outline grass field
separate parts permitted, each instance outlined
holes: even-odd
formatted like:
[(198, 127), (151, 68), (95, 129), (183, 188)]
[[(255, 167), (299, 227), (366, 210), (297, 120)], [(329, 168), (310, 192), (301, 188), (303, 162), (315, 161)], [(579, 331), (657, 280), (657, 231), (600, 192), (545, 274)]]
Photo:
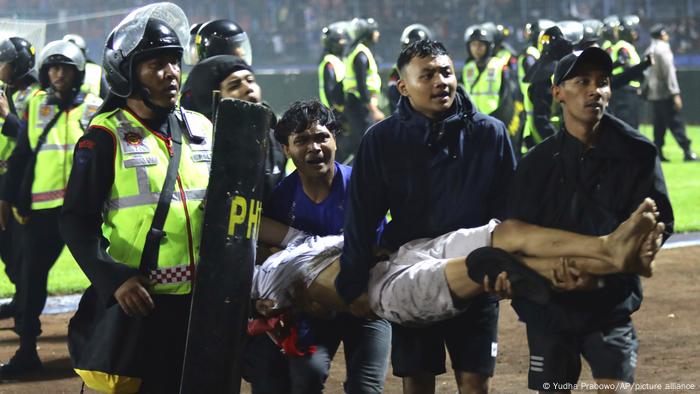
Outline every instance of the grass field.
[[(694, 163), (686, 163), (682, 161), (683, 155), (681, 150), (668, 132), (664, 153), (672, 162), (663, 164), (663, 168), (676, 219), (676, 232), (700, 231), (700, 162)], [(59, 260), (50, 272), (48, 287), (50, 294), (67, 294), (79, 292), (88, 286), (89, 282), (70, 255), (65, 249)], [(8, 297), (14, 293), (14, 287), (2, 271), (0, 277), (0, 297)], [(691, 126), (688, 131), (689, 137), (696, 142), (695, 151), (700, 154), (700, 126)], [(651, 136), (651, 128), (643, 125), (642, 132), (649, 137)]]

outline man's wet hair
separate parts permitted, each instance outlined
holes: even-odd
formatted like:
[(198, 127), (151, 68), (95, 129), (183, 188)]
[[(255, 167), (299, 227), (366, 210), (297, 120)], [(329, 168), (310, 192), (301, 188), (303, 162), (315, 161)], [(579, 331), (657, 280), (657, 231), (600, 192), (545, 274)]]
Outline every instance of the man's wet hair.
[(298, 101), (292, 104), (290, 108), (282, 115), (275, 128), (274, 133), (275, 139), (283, 145), (288, 145), (288, 139), (291, 134), (300, 133), (310, 128), (315, 125), (324, 126), (335, 136), (340, 129), (340, 125), (335, 116), (332, 110), (323, 105), (319, 100), (310, 100), (308, 101)]
[(434, 40), (425, 39), (416, 41), (410, 44), (400, 52), (397, 62), (397, 68), (400, 73), (413, 58), (437, 57), (438, 56), (445, 55), (449, 56), (448, 51), (442, 43)]

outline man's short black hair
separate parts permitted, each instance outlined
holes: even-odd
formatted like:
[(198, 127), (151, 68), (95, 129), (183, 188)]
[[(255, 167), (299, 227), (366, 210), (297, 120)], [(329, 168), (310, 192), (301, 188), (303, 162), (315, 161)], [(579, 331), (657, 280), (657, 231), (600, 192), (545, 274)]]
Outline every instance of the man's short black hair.
[(324, 126), (335, 136), (336, 132), (340, 130), (340, 124), (337, 122), (333, 111), (325, 106), (319, 100), (311, 100), (307, 101), (298, 101), (292, 104), (290, 108), (282, 115), (275, 128), (274, 133), (275, 139), (282, 144), (288, 146), (288, 138), (291, 134), (303, 132), (316, 124)]
[(423, 58), (430, 56), (431, 57), (436, 57), (442, 55), (450, 56), (444, 45), (440, 42), (427, 39), (422, 39), (414, 42), (410, 44), (400, 52), (397, 62), (397, 69), (401, 72), (407, 64), (409, 64), (411, 60), (416, 57)]

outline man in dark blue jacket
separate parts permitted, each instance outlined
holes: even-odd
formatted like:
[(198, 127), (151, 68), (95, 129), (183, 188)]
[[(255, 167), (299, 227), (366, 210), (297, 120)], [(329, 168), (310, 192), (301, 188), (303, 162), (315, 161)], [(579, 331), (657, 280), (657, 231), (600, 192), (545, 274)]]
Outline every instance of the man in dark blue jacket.
[[(659, 221), (665, 224), (667, 238), (673, 228), (673, 215), (657, 152), (653, 144), (630, 126), (604, 112), (611, 97), (612, 61), (605, 51), (592, 46), (579, 53), (570, 54), (561, 59), (555, 71), (552, 91), (554, 99), (562, 104), (564, 124), (559, 133), (545, 140), (529, 152), (519, 165), (511, 188), (510, 217), (534, 224), (590, 235), (605, 234), (617, 226), (648, 196), (655, 201), (659, 212)], [(633, 381), (636, 365), (638, 344), (630, 316), (641, 304), (642, 294), (639, 276), (632, 274), (615, 274), (602, 277), (595, 289), (555, 294), (549, 304), (538, 305), (523, 299), (514, 299), (512, 304), (522, 321), (526, 323), (530, 352), (529, 389), (556, 392), (558, 387), (574, 387), (581, 371), (581, 355), (589, 363), (593, 377), (598, 383), (624, 388)]]
[[(458, 229), (484, 225), (492, 218), (502, 218), (505, 211), (507, 189), (514, 171), (514, 156), (503, 122), (478, 112), (463, 92), (458, 90), (453, 63), (442, 43), (421, 39), (401, 51), (397, 64), (401, 78), (397, 84), (401, 97), (396, 113), (371, 127), (364, 136), (357, 155), (349, 187), (350, 197), (344, 230), (345, 240), (340, 273), (336, 281), (336, 289), (355, 315), (362, 316), (370, 315), (367, 292), (369, 270), (377, 260), (373, 247), (376, 237), (376, 228), (390, 209), (392, 218), (381, 236), (380, 247), (391, 252), (406, 242), (420, 238), (432, 238)], [(484, 294), (466, 302), (470, 304), (465, 312), (454, 318), (423, 328), (415, 328), (393, 325), (392, 360), (394, 375), (404, 377), (404, 392), (433, 392), (434, 376), (445, 372), (445, 343), (448, 348), (461, 392), (485, 392), (494, 369), (497, 350), (497, 329), (498, 303), (492, 295)]]

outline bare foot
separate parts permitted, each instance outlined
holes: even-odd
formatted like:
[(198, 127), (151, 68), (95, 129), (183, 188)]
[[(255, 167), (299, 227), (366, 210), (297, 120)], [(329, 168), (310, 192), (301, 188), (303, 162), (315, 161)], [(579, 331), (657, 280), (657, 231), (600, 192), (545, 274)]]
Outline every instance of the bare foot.
[(620, 224), (617, 229), (607, 236), (604, 237), (605, 246), (608, 251), (612, 264), (621, 272), (634, 272), (639, 270), (640, 262), (640, 247), (650, 233), (654, 230), (656, 223), (656, 204), (652, 199), (646, 198), (630, 216), (627, 220)]
[(654, 259), (661, 247), (662, 241), (662, 236), (665, 229), (665, 224), (660, 222), (656, 224), (655, 228), (646, 237), (639, 251), (639, 255), (638, 260), (640, 264), (636, 266), (635, 274), (636, 273), (641, 276), (648, 277), (652, 277), (655, 262)]

